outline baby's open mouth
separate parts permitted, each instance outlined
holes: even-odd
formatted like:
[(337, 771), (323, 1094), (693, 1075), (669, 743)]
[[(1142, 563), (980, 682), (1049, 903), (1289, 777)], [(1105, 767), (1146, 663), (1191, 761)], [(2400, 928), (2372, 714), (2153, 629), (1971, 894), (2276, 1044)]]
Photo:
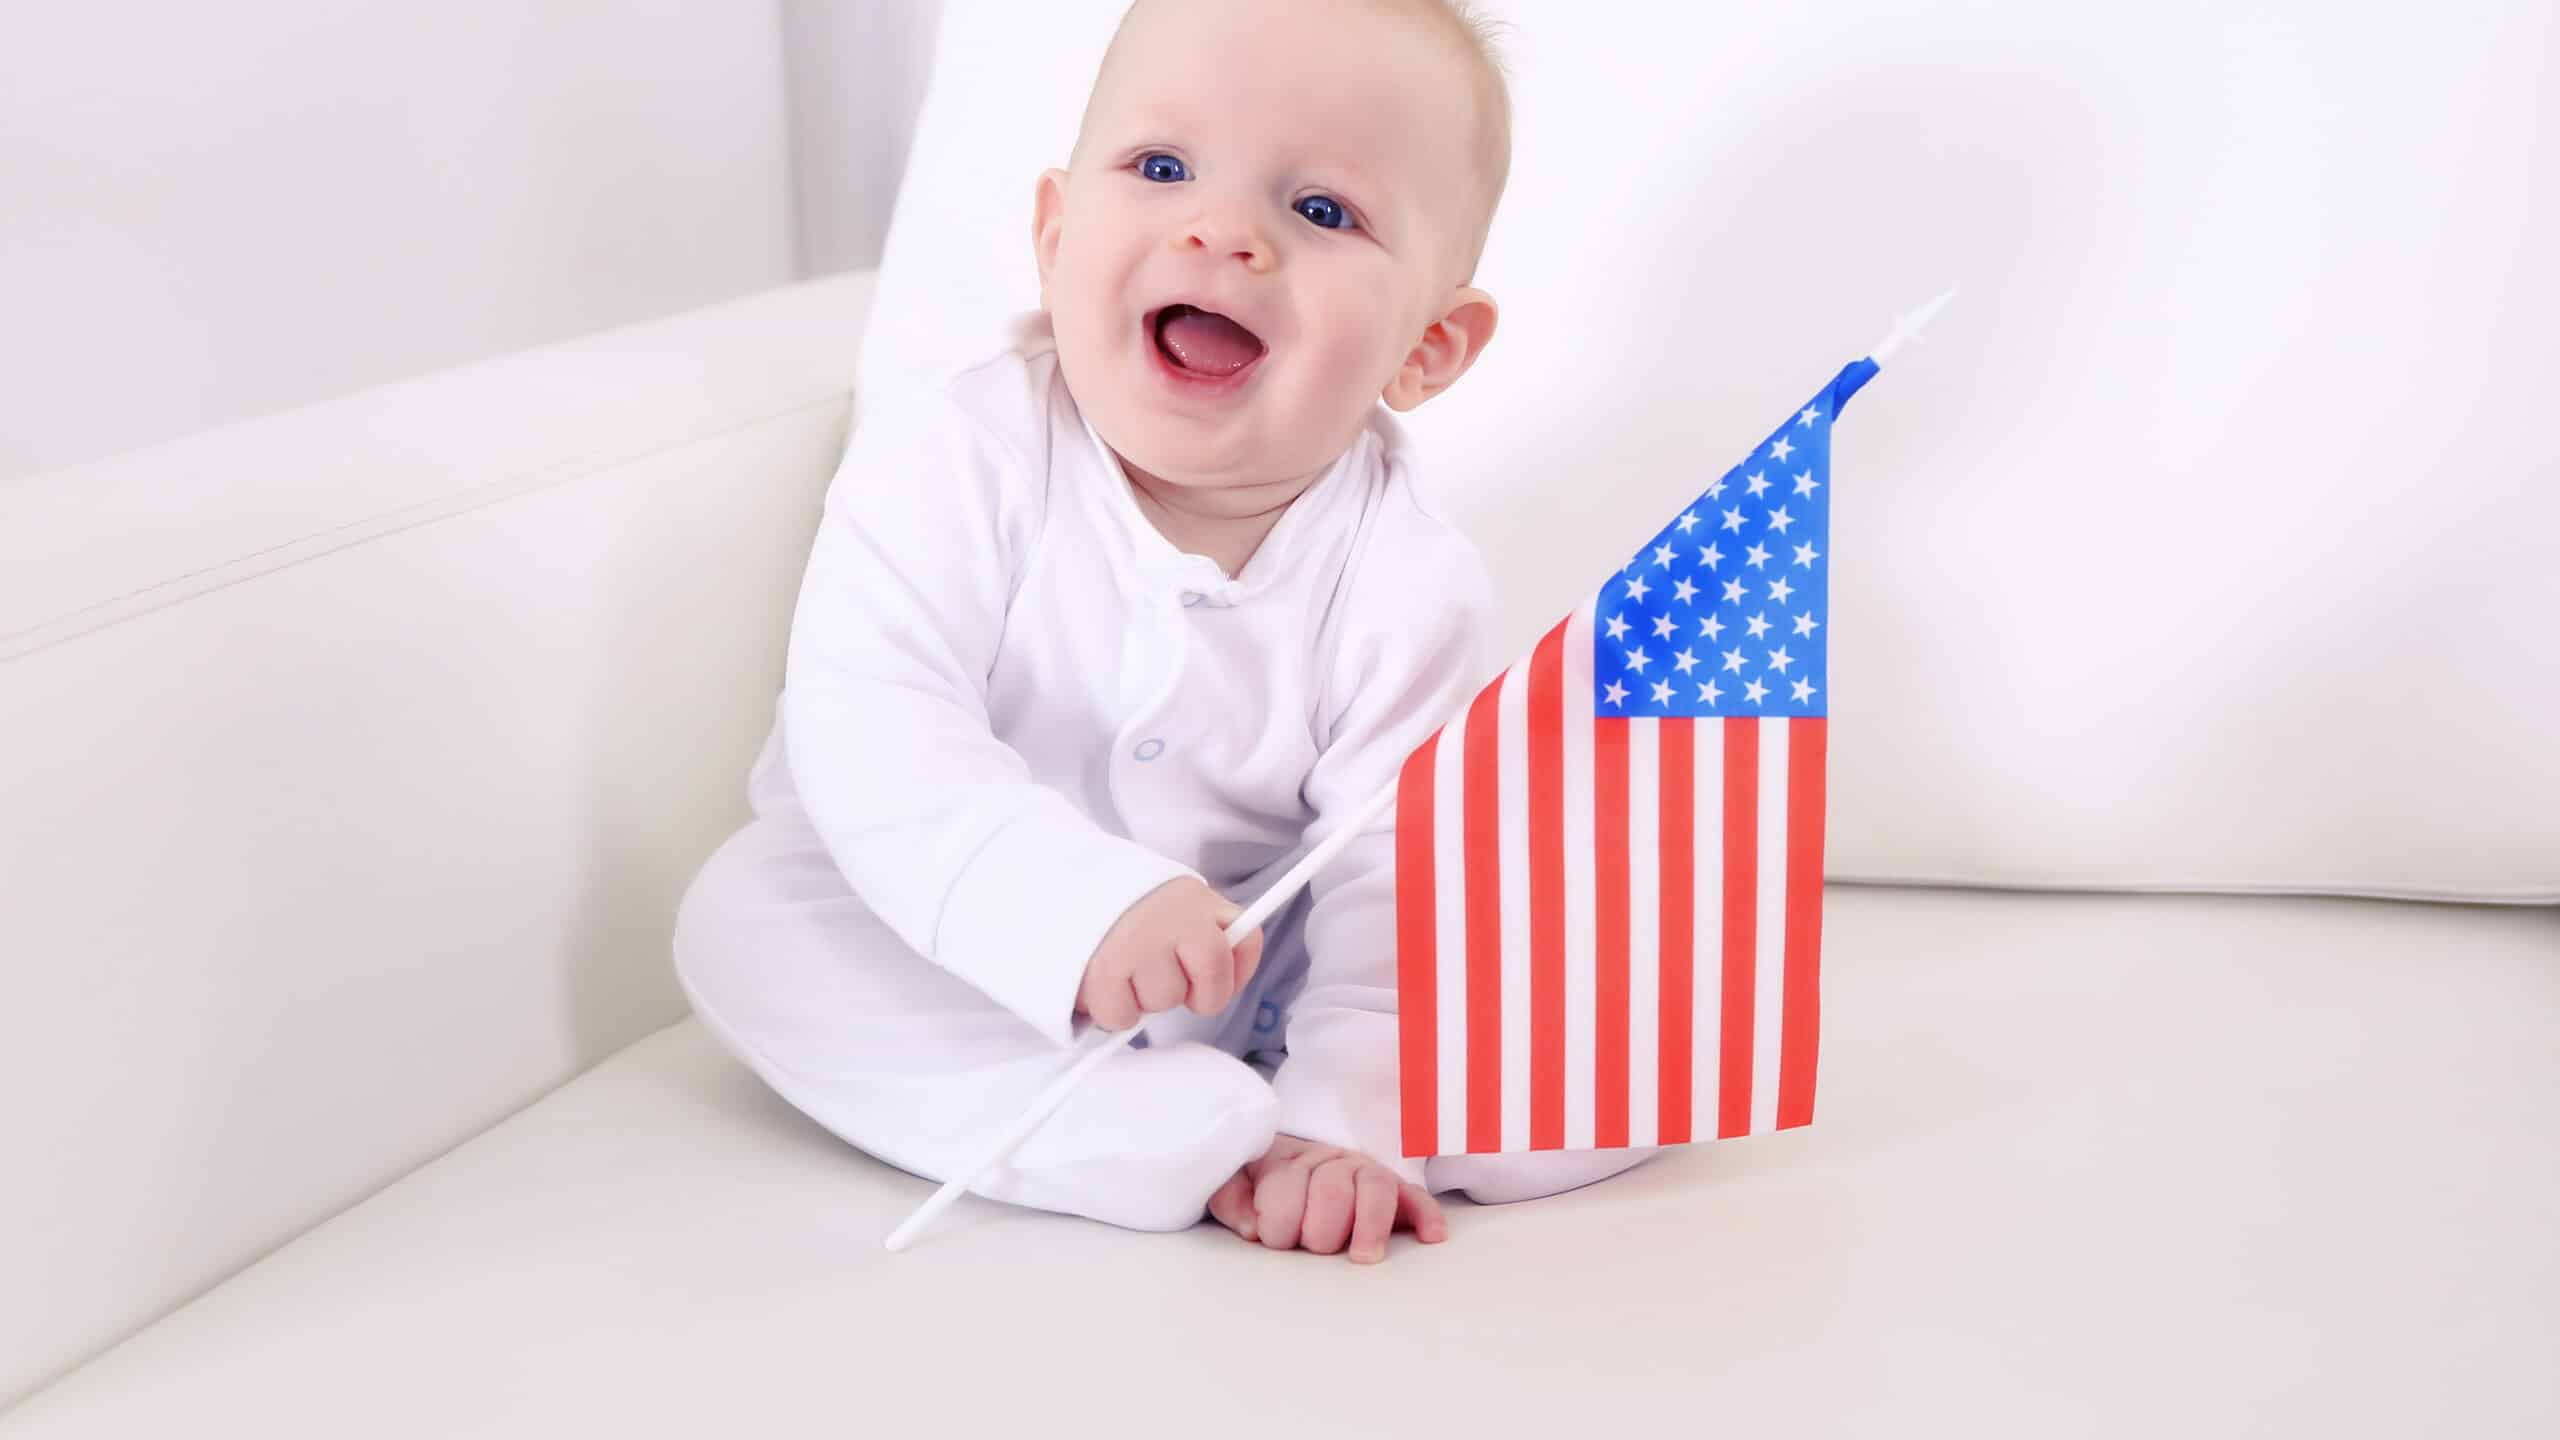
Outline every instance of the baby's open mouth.
[(1179, 370), (1213, 380), (1234, 376), (1263, 355), (1266, 347), (1250, 330), (1224, 316), (1187, 304), (1172, 304), (1158, 313), (1154, 327), (1154, 341), (1167, 360)]

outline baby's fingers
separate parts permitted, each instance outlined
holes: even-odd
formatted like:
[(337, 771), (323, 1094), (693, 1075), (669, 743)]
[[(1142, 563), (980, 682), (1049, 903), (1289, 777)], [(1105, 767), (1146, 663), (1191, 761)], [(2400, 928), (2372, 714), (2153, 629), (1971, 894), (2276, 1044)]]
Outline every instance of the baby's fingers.
[(1258, 967), (1263, 948), (1263, 931), (1258, 927), (1243, 938), (1234, 948), (1236, 984), (1239, 991), (1250, 982)]
[(1177, 943), (1175, 953), (1186, 980), (1189, 1007), (1203, 1016), (1218, 1014), (1231, 1001), (1238, 988), (1233, 952), (1215, 928), (1203, 923), (1197, 931)]
[(1254, 1199), (1258, 1237), (1266, 1247), (1277, 1250), (1294, 1249), (1299, 1242), (1301, 1222), (1307, 1202), (1309, 1166), (1294, 1163), (1266, 1167), (1256, 1184)]
[(1329, 1255), (1342, 1251), (1353, 1229), (1356, 1195), (1355, 1176), (1367, 1167), (1356, 1156), (1344, 1153), (1317, 1166), (1309, 1178), (1305, 1211), (1301, 1229), (1301, 1246), (1314, 1253)]
[(1209, 1199), (1207, 1209), (1211, 1217), (1248, 1241), (1257, 1239), (1257, 1231), (1254, 1196), (1256, 1182), (1241, 1168), (1223, 1184)]
[(1394, 1228), (1399, 1208), (1399, 1179), (1393, 1172), (1377, 1165), (1365, 1165), (1356, 1174), (1356, 1212), (1348, 1253), (1353, 1262), (1366, 1264), (1384, 1261), (1389, 1236)]
[(1439, 1201), (1422, 1185), (1402, 1182), (1399, 1193), (1399, 1215), (1415, 1233), (1418, 1240), (1427, 1244), (1436, 1244), (1447, 1240), (1448, 1233), (1444, 1210)]
[[(1240, 940), (1236, 940), (1236, 989), (1243, 989), (1254, 980), (1254, 972), (1262, 966), (1262, 927), (1256, 925)], [(1244, 914), (1244, 907), (1221, 894), (1213, 916), (1219, 924), (1219, 934), (1223, 939), (1227, 928)]]

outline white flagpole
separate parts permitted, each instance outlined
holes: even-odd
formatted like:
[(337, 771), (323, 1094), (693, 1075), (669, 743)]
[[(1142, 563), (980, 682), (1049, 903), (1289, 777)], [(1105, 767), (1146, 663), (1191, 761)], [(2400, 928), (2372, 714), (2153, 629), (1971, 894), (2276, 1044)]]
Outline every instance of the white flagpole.
[(1904, 344), (1919, 337), (1920, 332), (1957, 293), (1954, 288), (1950, 288), (1924, 305), (1897, 317), (1888, 335), (1868, 352), (1867, 357), (1880, 367)]
[[(886, 1250), (901, 1252), (963, 1193), (981, 1183), (987, 1174), (1003, 1163), (1096, 1067), (1128, 1046), (1145, 1027), (1143, 1018), (1137, 1025), (1117, 1032), (1094, 1031), (1085, 1038), (1080, 1056), (1041, 1092), (975, 1167), (945, 1184), (885, 1238)], [(1355, 839), (1392, 807), (1398, 792), (1398, 784), (1391, 780), (1361, 810), (1257, 897), (1223, 933), (1231, 947), (1261, 926)]]
[[(885, 1238), (885, 1249), (902, 1252), (945, 1210), (1007, 1159), (1097, 1066), (1129, 1045), (1145, 1027), (1144, 1021), (1121, 1032), (1093, 1032), (1083, 1039), (1081, 1054), (1030, 1103), (976, 1167), (943, 1185)], [(1357, 837), (1393, 806), (1399, 786), (1392, 780), (1348, 822), (1310, 852), (1260, 896), (1224, 932), (1231, 946), (1263, 924)], [(1901, 346), (1912, 340), (1957, 293), (1952, 288), (1925, 304), (1896, 318), (1888, 335), (1865, 356), (1881, 367)]]

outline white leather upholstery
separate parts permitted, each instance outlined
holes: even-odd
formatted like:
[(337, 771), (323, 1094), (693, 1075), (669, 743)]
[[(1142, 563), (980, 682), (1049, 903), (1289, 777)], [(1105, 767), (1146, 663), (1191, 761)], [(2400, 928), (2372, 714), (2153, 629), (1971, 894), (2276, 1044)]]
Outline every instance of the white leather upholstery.
[(0, 447), (1, 482), (489, 356), (769, 288), (795, 277), (793, 180), (777, 5), (770, 0), (703, 6), (528, 6), (509, 0), (452, 0), (429, 8), (273, 0), (253, 7), (8, 6), (0, 19)]
[[(2482, 4), (2447, 25), (2314, 3), (2112, 11), (2009, 2), (1922, 14), (1885, 0), (1779, 7), (1652, 5), (1605, 11), (1571, 0), (1497, 0), (1517, 81), (1514, 178), (1478, 278), (1506, 303), (1501, 332), (1476, 374), (1414, 417), (1429, 473), (1494, 563), (1510, 639), (1522, 648), (1747, 446), (1884, 332), (1892, 315), (1954, 283), (1964, 294), (1843, 417), (1837, 461), (1832, 874), (1968, 883), (2560, 899), (2560, 625), (2560, 493), (2542, 397), (2560, 388), (2560, 269), (2520, 258), (2560, 250), (2560, 207), (2502, 158), (2560, 147), (2560, 109), (2533, 106), (2546, 21), (2527, 0)], [(1065, 160), (1087, 84), (1123, 0), (952, 0), (888, 248), (861, 380), (875, 390), (954, 361), (988, 319), (1035, 297), (1028, 218), (1035, 175)]]
[(1850, 1437), (1942, 1428), (1991, 1436), (2551, 1434), (2560, 1418), (2549, 1360), (2560, 1334), (2558, 1047), (2560, 912), (2336, 900), (1994, 895), (1850, 888), (1832, 894), (1820, 1121), (1809, 1130), (1679, 1151), (1602, 1187), (1521, 1207), (1452, 1210), (1452, 1241), (1429, 1251), (1400, 1238), (1384, 1268), (1249, 1248), (1218, 1228), (1147, 1236), (968, 1200), (907, 1255), (885, 1256), (879, 1237), (931, 1188), (849, 1151), (764, 1091), (690, 1022), (655, 1036), (268, 1259), (0, 1420), (7, 1440), (188, 1434), (206, 1417), (254, 1416), (265, 1434), (379, 1436), (1074, 1434), (1140, 1428), (1228, 1437), (1682, 1433)]
[(683, 1012), (665, 956), (675, 902), (698, 863), (744, 815), (743, 775), (771, 717), (787, 620), (822, 488), (840, 450), (869, 277), (859, 274), (500, 360), (0, 489), (0, 952), (10, 987), (0, 1018), (0, 1131), (24, 1163), (0, 1189), (0, 1403)]

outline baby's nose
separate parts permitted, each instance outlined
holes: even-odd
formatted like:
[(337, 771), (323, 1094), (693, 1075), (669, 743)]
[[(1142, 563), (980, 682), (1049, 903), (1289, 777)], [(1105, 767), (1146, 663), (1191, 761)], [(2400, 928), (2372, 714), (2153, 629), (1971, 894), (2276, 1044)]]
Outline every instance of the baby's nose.
[(1266, 273), (1273, 267), (1273, 249), (1266, 234), (1258, 227), (1248, 222), (1221, 214), (1205, 214), (1178, 229), (1174, 244), (1180, 250), (1225, 255), (1241, 262), (1253, 273)]

